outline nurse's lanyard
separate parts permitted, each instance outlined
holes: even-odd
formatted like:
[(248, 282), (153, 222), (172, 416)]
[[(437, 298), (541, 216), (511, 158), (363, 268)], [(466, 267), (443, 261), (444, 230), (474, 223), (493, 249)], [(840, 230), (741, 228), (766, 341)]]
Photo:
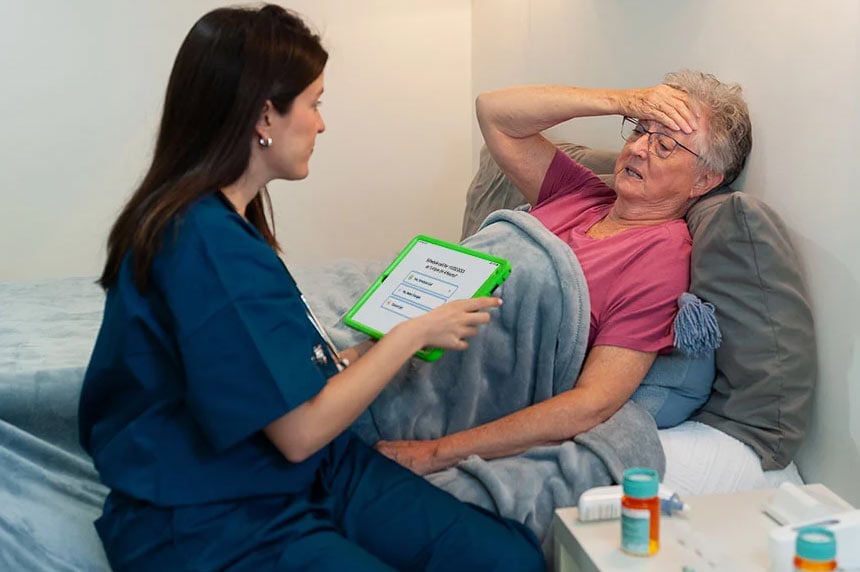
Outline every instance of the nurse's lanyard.
[[(294, 278), (281, 259), (283, 268), (294, 285), (306, 312), (307, 317), (325, 344), (318, 344), (313, 347), (313, 354), (310, 359), (317, 365), (326, 365), (330, 358), (337, 368), (338, 372), (342, 372), (349, 364), (348, 360), (340, 356), (336, 347), (322, 324), (316, 316), (299, 288)], [(216, 194), (229, 209), (236, 213), (236, 209), (232, 202), (219, 190)], [(254, 231), (258, 233), (257, 229), (242, 217), (245, 223), (254, 228)]]

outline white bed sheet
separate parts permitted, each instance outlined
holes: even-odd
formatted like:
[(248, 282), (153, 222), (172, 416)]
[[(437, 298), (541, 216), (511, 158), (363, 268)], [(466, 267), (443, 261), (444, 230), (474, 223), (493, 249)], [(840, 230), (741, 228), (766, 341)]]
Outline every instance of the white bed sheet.
[(785, 482), (804, 484), (793, 461), (783, 470), (763, 471), (758, 457), (751, 448), (740, 441), (710, 426), (692, 421), (687, 421), (675, 427), (658, 431), (666, 458), (666, 472), (662, 483), (682, 496), (715, 494), (776, 487)]

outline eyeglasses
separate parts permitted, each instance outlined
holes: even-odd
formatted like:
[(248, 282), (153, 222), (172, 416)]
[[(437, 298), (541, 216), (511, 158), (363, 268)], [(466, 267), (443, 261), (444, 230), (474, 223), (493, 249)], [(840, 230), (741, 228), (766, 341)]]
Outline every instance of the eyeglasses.
[(699, 158), (699, 154), (679, 142), (672, 137), (663, 133), (650, 131), (644, 128), (638, 120), (624, 116), (622, 123), (621, 135), (625, 141), (632, 142), (644, 135), (648, 135), (648, 148), (653, 154), (662, 159), (667, 159), (678, 146)]

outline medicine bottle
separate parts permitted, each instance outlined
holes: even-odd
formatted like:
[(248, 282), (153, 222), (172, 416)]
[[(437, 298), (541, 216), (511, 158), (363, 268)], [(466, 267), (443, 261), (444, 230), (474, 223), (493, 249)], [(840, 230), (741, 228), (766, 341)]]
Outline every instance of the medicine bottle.
[(818, 572), (831, 571), (837, 569), (836, 554), (836, 544), (834, 532), (822, 527), (811, 526), (802, 528), (798, 531), (794, 561), (794, 571), (799, 572)]
[(622, 484), (623, 494), (621, 501), (621, 522), (622, 532), (621, 547), (623, 551), (636, 556), (650, 556), (657, 552), (659, 545), (659, 531), (660, 503), (658, 495), (659, 479), (657, 472), (649, 468), (631, 468), (624, 471)]

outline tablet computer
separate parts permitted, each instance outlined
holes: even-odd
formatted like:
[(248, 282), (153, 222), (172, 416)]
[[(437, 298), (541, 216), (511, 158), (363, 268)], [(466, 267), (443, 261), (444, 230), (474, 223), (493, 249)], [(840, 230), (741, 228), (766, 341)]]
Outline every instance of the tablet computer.
[[(423, 235), (419, 235), (412, 239), (348, 312), (344, 317), (344, 323), (377, 339), (382, 337), (396, 325), (408, 319), (419, 316), (449, 301), (488, 295), (510, 275), (511, 265), (507, 260), (451, 243)], [(438, 348), (426, 348), (415, 355), (427, 361), (436, 361), (444, 351)]]

